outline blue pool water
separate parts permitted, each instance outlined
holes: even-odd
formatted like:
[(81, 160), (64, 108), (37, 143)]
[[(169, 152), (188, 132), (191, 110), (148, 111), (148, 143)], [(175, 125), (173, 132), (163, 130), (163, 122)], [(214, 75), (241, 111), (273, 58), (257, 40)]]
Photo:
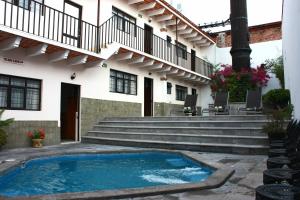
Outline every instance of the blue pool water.
[(93, 191), (132, 188), (138, 188), (150, 186), (190, 183), (194, 183), (203, 181), (214, 172), (212, 169), (203, 166), (179, 154), (159, 152), (146, 152), (142, 153), (99, 154), (91, 154), (69, 155), (35, 159), (29, 161), (22, 166), (9, 171), (0, 177), (0, 196), (12, 197), (51, 194), (71, 192), (89, 192)]

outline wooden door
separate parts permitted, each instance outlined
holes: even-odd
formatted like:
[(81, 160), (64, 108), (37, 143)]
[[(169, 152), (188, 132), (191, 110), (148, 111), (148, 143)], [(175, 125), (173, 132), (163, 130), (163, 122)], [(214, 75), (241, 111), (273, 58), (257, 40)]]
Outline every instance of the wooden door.
[(153, 51), (153, 29), (152, 27), (147, 25), (148, 24), (145, 24), (144, 29), (144, 52), (152, 55)]
[(153, 116), (153, 80), (149, 78), (145, 78), (144, 81), (144, 116)]

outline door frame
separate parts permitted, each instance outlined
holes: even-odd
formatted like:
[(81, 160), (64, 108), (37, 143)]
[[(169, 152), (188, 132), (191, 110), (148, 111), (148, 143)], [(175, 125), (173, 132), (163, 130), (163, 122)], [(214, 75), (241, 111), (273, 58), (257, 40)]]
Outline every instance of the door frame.
[[(152, 55), (153, 55), (153, 27), (152, 27), (149, 25), (145, 23), (144, 26), (144, 52), (149, 54)], [(149, 33), (151, 29), (150, 40), (147, 40), (146, 35), (146, 33), (147, 35), (149, 30)], [(150, 46), (148, 47), (150, 51), (151, 52), (147, 52), (146, 49), (146, 44)]]
[(64, 38), (65, 37), (70, 38), (76, 40), (77, 40), (77, 47), (79, 48), (81, 47), (82, 37), (81, 32), (82, 34), (82, 12), (83, 6), (74, 2), (70, 0), (64, 0), (63, 11), (64, 15), (63, 16), (63, 26), (65, 22), (65, 5), (66, 3), (79, 9), (79, 15), (78, 30), (77, 35), (78, 33), (78, 37), (73, 36), (66, 33), (65, 32), (63, 27), (62, 31), (62, 42)]
[[(60, 98), (62, 98), (62, 91), (63, 85), (69, 85), (74, 86), (76, 87), (78, 91), (77, 100), (77, 116), (75, 116), (76, 123), (75, 126), (75, 138), (74, 142), (78, 142), (81, 141), (81, 130), (80, 132), (81, 124), (81, 91), (81, 85), (64, 82), (61, 82), (61, 91)], [(60, 127), (62, 127), (61, 121), (62, 122), (61, 116), (62, 104), (62, 103), (60, 99)], [(60, 136), (62, 136), (62, 132), (60, 130)]]
[(146, 116), (145, 113), (146, 106), (145, 101), (145, 96), (146, 80), (152, 81), (151, 82), (151, 100), (150, 104), (151, 108), (151, 112), (149, 116), (154, 116), (154, 100), (153, 95), (154, 97), (153, 93), (154, 95), (154, 82), (152, 78), (144, 77), (144, 116)]

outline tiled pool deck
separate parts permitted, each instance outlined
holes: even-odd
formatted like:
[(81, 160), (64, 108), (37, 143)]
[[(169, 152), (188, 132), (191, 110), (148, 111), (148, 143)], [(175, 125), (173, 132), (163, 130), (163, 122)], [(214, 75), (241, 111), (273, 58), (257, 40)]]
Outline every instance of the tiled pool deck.
[[(255, 197), (255, 189), (257, 186), (262, 184), (262, 173), (265, 168), (266, 156), (251, 156), (208, 153), (199, 153), (199, 156), (203, 162), (210, 163), (219, 163), (235, 170), (235, 174), (229, 179), (226, 184), (219, 188), (194, 192), (188, 192), (176, 194), (138, 198), (129, 198), (135, 200), (206, 200), (253, 200)], [(66, 144), (57, 146), (45, 147), (41, 149), (35, 149), (31, 148), (8, 150), (0, 151), (0, 168), (7, 163), (1, 163), (1, 161), (9, 159), (16, 159), (18, 160), (23, 159), (29, 155), (34, 157), (43, 154), (63, 152), (64, 153), (70, 153), (76, 151), (88, 152), (95, 151), (136, 150), (137, 148), (96, 145), (78, 144)]]

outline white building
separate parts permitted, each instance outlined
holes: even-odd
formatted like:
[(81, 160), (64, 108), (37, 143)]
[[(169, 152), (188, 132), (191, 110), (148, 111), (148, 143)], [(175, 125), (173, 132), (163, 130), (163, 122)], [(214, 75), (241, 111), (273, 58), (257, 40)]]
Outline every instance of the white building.
[(215, 58), (215, 42), (200, 30), (193, 23), (162, 0), (88, 0), (54, 0), (0, 0), (0, 108), (6, 110), (4, 118), (14, 117), (16, 121), (9, 130), (8, 147), (20, 147), (30, 145), (24, 132), (38, 128), (45, 128), (47, 133), (45, 144), (57, 144), (64, 140), (77, 141), (98, 121), (104, 117), (115, 116), (146, 116), (169, 115), (172, 109), (182, 107), (186, 94), (198, 93), (198, 107), (205, 107), (211, 101), (209, 85), (209, 76), (212, 71), (211, 65), (204, 58), (214, 64)]
[(299, 67), (300, 59), (299, 55), (300, 49), (300, 41), (299, 36), (300, 26), (299, 22), (300, 12), (300, 2), (291, 0), (284, 0), (283, 9), (283, 51), (285, 70), (285, 81), (286, 86), (291, 92), (291, 101), (294, 106), (294, 110), (295, 118), (299, 120), (300, 118), (300, 99), (299, 78), (300, 71)]

